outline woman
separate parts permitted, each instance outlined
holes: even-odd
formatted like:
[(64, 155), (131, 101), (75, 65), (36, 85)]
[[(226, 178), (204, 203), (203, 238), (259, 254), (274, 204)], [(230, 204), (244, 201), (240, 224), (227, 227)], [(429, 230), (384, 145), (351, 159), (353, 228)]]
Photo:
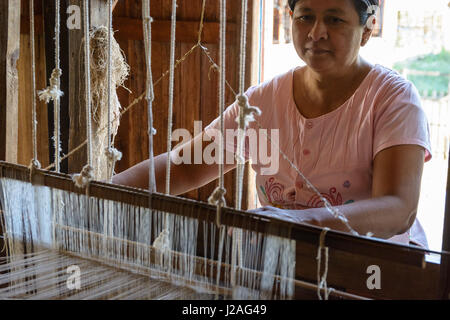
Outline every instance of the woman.
[[(250, 129), (262, 128), (279, 131), (279, 147), (330, 203), (346, 217), (351, 227), (360, 234), (372, 233), (376, 237), (406, 243), (413, 242), (427, 247), (426, 237), (416, 219), (423, 163), (431, 158), (427, 120), (421, 108), (417, 92), (413, 85), (392, 71), (378, 65), (372, 65), (359, 56), (359, 50), (370, 40), (371, 28), (367, 27), (369, 6), (378, 4), (378, 0), (288, 0), (292, 13), (292, 30), (294, 46), (299, 57), (306, 63), (306, 67), (298, 67), (247, 91), (250, 105), (259, 107), (263, 113), (250, 124)], [(263, 207), (253, 212), (348, 232), (348, 227), (329, 213), (320, 197), (305, 186), (305, 182), (280, 154), (278, 172), (269, 176), (262, 174), (263, 165), (254, 160), (251, 165), (255, 171), (259, 199)], [(180, 194), (203, 185), (217, 178), (217, 165), (198, 165), (182, 164), (172, 166), (172, 194)], [(148, 175), (148, 162), (144, 162), (114, 177), (114, 183), (147, 187)], [(157, 190), (164, 191), (166, 153), (155, 158)], [(235, 120), (239, 111), (237, 104), (233, 104), (225, 112), (225, 128), (237, 129)], [(206, 140), (200, 135), (172, 153), (171, 158), (180, 152), (194, 152), (194, 144)], [(220, 126), (217, 118), (203, 132), (209, 137)], [(235, 149), (235, 142), (225, 139), (226, 151), (232, 153)], [(226, 173), (235, 165), (225, 165)], [(247, 148), (247, 159), (254, 158)]]

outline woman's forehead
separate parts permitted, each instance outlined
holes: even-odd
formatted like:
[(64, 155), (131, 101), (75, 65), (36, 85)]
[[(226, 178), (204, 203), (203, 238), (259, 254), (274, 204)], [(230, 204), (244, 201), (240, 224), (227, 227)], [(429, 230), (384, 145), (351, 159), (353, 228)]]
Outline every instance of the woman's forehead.
[(352, 0), (296, 0), (294, 10), (298, 10), (307, 11), (328, 11), (336, 13), (345, 13), (354, 8), (353, 3), (352, 5)]

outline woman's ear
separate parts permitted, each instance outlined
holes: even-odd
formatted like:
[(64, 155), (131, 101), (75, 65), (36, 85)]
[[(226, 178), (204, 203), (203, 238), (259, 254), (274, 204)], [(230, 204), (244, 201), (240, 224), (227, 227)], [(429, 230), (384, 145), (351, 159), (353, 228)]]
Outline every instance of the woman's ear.
[(362, 47), (366, 45), (370, 38), (372, 34), (374, 28), (376, 24), (376, 17), (374, 16), (370, 16), (365, 26), (364, 25), (364, 29), (361, 41), (361, 45)]

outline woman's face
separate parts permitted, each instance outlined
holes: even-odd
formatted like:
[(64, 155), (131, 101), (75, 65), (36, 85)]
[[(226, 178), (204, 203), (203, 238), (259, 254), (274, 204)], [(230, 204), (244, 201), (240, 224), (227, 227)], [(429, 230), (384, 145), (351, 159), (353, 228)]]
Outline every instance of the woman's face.
[(296, 5), (293, 13), (292, 30), (294, 46), (300, 58), (311, 68), (318, 73), (327, 74), (335, 74), (356, 62), (359, 52), (360, 47), (364, 45), (370, 35), (364, 27), (360, 25), (358, 13), (357, 13), (351, 0), (299, 0)]

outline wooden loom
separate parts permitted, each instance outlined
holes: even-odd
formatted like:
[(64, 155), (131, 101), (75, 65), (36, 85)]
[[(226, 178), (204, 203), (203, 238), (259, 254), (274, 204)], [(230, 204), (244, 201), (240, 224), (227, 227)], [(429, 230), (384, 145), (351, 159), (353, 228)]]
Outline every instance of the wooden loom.
[[(328, 231), (324, 245), (330, 249), (328, 270), (327, 285), (337, 290), (331, 293), (332, 298), (356, 299), (360, 298), (403, 299), (430, 299), (449, 298), (449, 255), (441, 254), (441, 263), (427, 261), (427, 251), (419, 248), (394, 244), (379, 240), (353, 236), (340, 232)], [(317, 298), (317, 265), (316, 256), (322, 230), (314, 227), (290, 223), (234, 210), (229, 208), (223, 208), (221, 216), (222, 225), (258, 232), (264, 235), (273, 235), (294, 240), (296, 264), (295, 277), (295, 298)], [(163, 212), (167, 212), (179, 216), (190, 217), (205, 223), (214, 224), (216, 220), (216, 207), (204, 203), (155, 193), (149, 198), (148, 193), (141, 190), (95, 182), (89, 185), (89, 196), (93, 198), (116, 201), (122, 203)], [(76, 188), (68, 175), (33, 169), (32, 173), (28, 167), (2, 162), (0, 162), (0, 178), (16, 179), (38, 186), (45, 186), (83, 196), (86, 191)], [(369, 275), (366, 271), (369, 265), (378, 265), (382, 272), (382, 285), (380, 290), (368, 290), (366, 282)], [(208, 259), (206, 266), (221, 269), (220, 275), (227, 275), (232, 267), (226, 264), (219, 265), (214, 259)], [(204, 273), (205, 259), (199, 244), (198, 254), (195, 272), (199, 274)], [(128, 243), (130, 247), (141, 245), (137, 242), (129, 239), (116, 239)], [(157, 262), (157, 253), (150, 247), (150, 261)], [(87, 230), (72, 230), (79, 233), (90, 232), (92, 237), (99, 237), (103, 235)], [(133, 272), (133, 266), (120, 266), (123, 270), (116, 270), (116, 272)], [(219, 292), (226, 297), (230, 296), (229, 288), (220, 288)], [(96, 256), (79, 258), (86, 260), (95, 262)], [(110, 267), (115, 262), (100, 261)], [(1, 54), (8, 54), (8, 50), (2, 48)], [(262, 270), (250, 270), (257, 275)], [(198, 243), (202, 242), (201, 233), (199, 233)], [(446, 214), (446, 226), (450, 225)], [(6, 94), (1, 103), (9, 98)], [(7, 112), (2, 112), (2, 117), (6, 116)], [(0, 148), (4, 149), (8, 145), (4, 144)], [(11, 75), (7, 71), (1, 74)], [(2, 142), (7, 140), (2, 136)], [(447, 213), (449, 205), (447, 200)]]

